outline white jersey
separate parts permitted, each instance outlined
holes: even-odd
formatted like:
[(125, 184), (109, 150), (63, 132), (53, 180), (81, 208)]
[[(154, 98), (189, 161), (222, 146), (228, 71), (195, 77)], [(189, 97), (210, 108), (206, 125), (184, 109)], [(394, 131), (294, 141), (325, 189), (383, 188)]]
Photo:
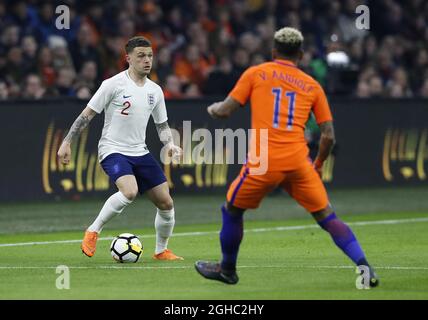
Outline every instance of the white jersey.
[(145, 142), (146, 128), (151, 114), (156, 124), (167, 121), (167, 115), (164, 97), (162, 90), (159, 85), (147, 78), (143, 86), (138, 86), (129, 76), (128, 69), (102, 82), (100, 87), (88, 103), (89, 107), (98, 113), (105, 112), (105, 119), (101, 137), (98, 147), (98, 154), (100, 162), (110, 154), (115, 153), (132, 156), (142, 156), (149, 152)]

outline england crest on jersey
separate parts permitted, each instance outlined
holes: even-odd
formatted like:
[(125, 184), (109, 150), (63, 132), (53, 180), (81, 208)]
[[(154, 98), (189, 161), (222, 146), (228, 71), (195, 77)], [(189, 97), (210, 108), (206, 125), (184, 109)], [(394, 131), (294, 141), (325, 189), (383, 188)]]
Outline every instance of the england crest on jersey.
[(153, 93), (148, 93), (147, 96), (147, 100), (150, 107), (154, 107), (155, 103), (155, 94)]

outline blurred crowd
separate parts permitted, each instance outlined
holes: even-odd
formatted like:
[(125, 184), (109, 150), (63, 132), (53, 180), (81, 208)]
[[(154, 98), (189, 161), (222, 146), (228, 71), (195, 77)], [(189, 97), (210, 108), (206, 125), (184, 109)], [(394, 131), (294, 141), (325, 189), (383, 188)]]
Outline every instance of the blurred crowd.
[[(17, 98), (37, 99), (56, 96), (90, 98), (102, 81), (126, 68), (124, 45), (131, 36), (142, 35), (151, 40), (155, 54), (153, 70), (150, 78), (161, 85), (167, 98), (192, 98), (210, 95), (225, 96), (246, 67), (270, 60), (273, 32), (284, 25), (299, 28), (305, 37), (305, 53), (300, 67), (319, 81), (329, 94), (363, 97), (428, 97), (428, 0), (366, 0), (187, 0), (107, 0), (103, 1), (69, 0), (58, 1), (18, 0), (0, 0), (0, 99)], [(370, 10), (370, 30), (360, 30), (355, 27), (356, 7), (365, 3)], [(66, 4), (70, 11), (70, 29), (58, 29), (56, 22), (61, 12), (56, 12), (57, 5)]]

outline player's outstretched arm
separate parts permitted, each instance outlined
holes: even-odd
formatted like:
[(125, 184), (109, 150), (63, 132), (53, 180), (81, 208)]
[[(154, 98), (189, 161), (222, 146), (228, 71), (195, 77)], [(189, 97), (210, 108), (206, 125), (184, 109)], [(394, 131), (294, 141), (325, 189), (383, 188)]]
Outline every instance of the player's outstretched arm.
[(239, 102), (232, 98), (233, 97), (228, 96), (224, 101), (214, 103), (207, 107), (207, 111), (210, 115), (213, 118), (218, 119), (222, 119), (227, 118), (235, 111), (241, 106)]
[(335, 143), (335, 136), (333, 122), (331, 121), (327, 121), (319, 124), (321, 135), (319, 143), (319, 149), (318, 154), (314, 162), (315, 168), (320, 175), (322, 174), (322, 167), (323, 163), (329, 155)]
[(61, 162), (66, 165), (70, 162), (71, 156), (71, 144), (75, 137), (80, 135), (80, 134), (87, 126), (92, 119), (96, 114), (96, 112), (90, 108), (86, 107), (73, 123), (67, 135), (64, 139), (59, 149), (57, 154)]
[(182, 149), (174, 144), (172, 133), (169, 126), (167, 121), (165, 121), (165, 122), (157, 124), (155, 124), (158, 134), (160, 141), (168, 148), (168, 152), (169, 156), (171, 156), (173, 160), (179, 160), (182, 154)]

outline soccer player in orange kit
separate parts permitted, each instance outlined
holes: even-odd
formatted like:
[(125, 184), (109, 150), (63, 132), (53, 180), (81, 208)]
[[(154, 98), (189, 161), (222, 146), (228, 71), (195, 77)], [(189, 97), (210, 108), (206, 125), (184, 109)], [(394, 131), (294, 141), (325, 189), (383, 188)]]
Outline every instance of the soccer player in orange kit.
[[(233, 112), (244, 106), (249, 98), (251, 103), (251, 123), (257, 134), (251, 137), (259, 136), (262, 129), (268, 130), (267, 146), (263, 146), (263, 142), (258, 141), (251, 143), (247, 163), (243, 165), (240, 175), (232, 182), (227, 193), (227, 202), (222, 207), (222, 217), (223, 221), (220, 237), (222, 253), (222, 262), (196, 261), (195, 269), (205, 278), (220, 281), (229, 284), (236, 284), (239, 280), (236, 270), (237, 257), (243, 234), (243, 214), (246, 209), (257, 208), (265, 195), (279, 186), (285, 190), (302, 206), (310, 212), (321, 228), (328, 232), (337, 246), (358, 266), (365, 266), (370, 270), (369, 284), (372, 288), (378, 285), (379, 279), (367, 260), (352, 230), (337, 217), (330, 204), (326, 190), (321, 180), (322, 166), (335, 142), (334, 130), (330, 108), (325, 94), (319, 83), (296, 67), (303, 55), (303, 37), (300, 31), (286, 26), (275, 33), (272, 53), (273, 61), (248, 68), (242, 75), (226, 100), (209, 105), (207, 111), (214, 118), (227, 118)], [(304, 135), (305, 125), (312, 111), (321, 130), (319, 150), (314, 162), (308, 157), (309, 151)], [(268, 170), (261, 174), (255, 170), (257, 166), (252, 160), (267, 148)]]

